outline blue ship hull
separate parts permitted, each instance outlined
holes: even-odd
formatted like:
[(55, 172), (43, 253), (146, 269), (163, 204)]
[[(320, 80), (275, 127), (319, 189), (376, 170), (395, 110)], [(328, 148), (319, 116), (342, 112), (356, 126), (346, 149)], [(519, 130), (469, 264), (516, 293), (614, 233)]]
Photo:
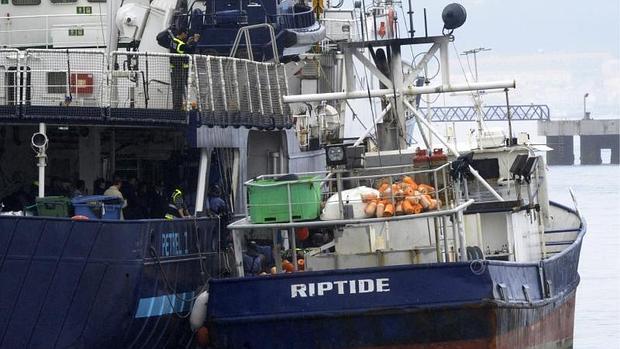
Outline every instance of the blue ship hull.
[(270, 276), (215, 280), (210, 282), (207, 322), (213, 347), (222, 348), (508, 348), (572, 348), (575, 290), (579, 282), (577, 269), (582, 239), (585, 232), (584, 223), (575, 242), (560, 254), (536, 263), (520, 263), (485, 260), (480, 261), (311, 272)]
[(191, 346), (193, 339), (186, 317), (194, 297), (206, 283), (210, 276), (217, 276), (219, 269), (217, 254), (219, 223), (217, 219), (120, 221), (94, 221), (76, 222), (66, 219), (1, 216), (0, 221), (0, 348), (175, 348)]

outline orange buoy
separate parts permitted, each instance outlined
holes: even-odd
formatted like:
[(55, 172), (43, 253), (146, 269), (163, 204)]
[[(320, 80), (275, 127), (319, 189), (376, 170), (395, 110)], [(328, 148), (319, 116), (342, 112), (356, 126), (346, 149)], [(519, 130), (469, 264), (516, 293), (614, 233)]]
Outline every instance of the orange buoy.
[(282, 263), (282, 267), (285, 272), (290, 273), (294, 272), (294, 267), (292, 263), (287, 260), (283, 260)]
[(305, 264), (305, 260), (302, 258), (301, 258), (297, 260), (298, 270), (304, 270)]
[(413, 204), (413, 212), (414, 214), (418, 214), (422, 212), (423, 210), (423, 209), (422, 205), (418, 204)]
[(410, 195), (412, 196), (406, 196), (406, 201), (408, 201), (412, 204), (418, 204), (419, 202), (419, 196)]
[(378, 201), (374, 200), (368, 203), (365, 208), (365, 213), (366, 217), (372, 217), (375, 215), (377, 207), (377, 202)]
[(76, 215), (71, 217), (71, 220), (76, 221), (85, 221), (89, 220), (89, 217), (82, 215)]
[(404, 200), (402, 203), (402, 207), (404, 214), (412, 214), (414, 213), (413, 204), (412, 202), (408, 200)]
[(404, 213), (403, 203), (402, 201), (398, 201), (396, 205), (395, 211), (395, 215), (403, 215)]
[(296, 239), (300, 241), (304, 241), (308, 239), (309, 235), (309, 229), (306, 227), (300, 227), (302, 228), (297, 228), (295, 231)]
[(424, 209), (429, 209), (431, 206), (431, 201), (432, 199), (430, 195), (426, 195), (426, 194), (421, 196), (420, 201), (421, 204)]
[(362, 202), (367, 203), (368, 203), (374, 200), (378, 199), (378, 198), (377, 194), (373, 193), (367, 193), (361, 195), (362, 199)]
[(381, 192), (383, 192), (389, 188), (389, 184), (385, 182), (381, 183), (378, 189)]
[(387, 203), (385, 206), (385, 208), (383, 214), (384, 217), (391, 217), (394, 215), (395, 209), (393, 204), (391, 203)]
[(405, 176), (407, 175), (403, 176), (402, 181), (402, 182), (410, 185), (414, 183), (415, 183), (413, 179), (409, 176)]
[(435, 188), (429, 185), (425, 184), (421, 184), (418, 186), (418, 190), (423, 194), (430, 194), (434, 192)]
[(380, 218), (384, 216), (385, 207), (385, 203), (383, 201), (379, 201), (377, 204), (376, 209), (376, 217)]

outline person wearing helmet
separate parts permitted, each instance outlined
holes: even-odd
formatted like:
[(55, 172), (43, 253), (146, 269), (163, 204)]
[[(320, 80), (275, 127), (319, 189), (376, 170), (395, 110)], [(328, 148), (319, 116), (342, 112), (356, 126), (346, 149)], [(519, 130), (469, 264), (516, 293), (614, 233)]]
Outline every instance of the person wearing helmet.
[(190, 216), (184, 203), (183, 197), (183, 193), (181, 189), (177, 188), (172, 193), (170, 197), (170, 202), (168, 205), (165, 216), (166, 219), (171, 220), (175, 218), (185, 218)]

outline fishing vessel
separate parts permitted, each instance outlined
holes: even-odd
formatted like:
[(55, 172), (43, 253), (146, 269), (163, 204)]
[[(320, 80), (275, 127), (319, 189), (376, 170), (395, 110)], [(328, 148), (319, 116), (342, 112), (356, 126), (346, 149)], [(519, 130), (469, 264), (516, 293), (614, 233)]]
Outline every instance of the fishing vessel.
[[(232, 232), (236, 277), (213, 280), (193, 308), (193, 325), (200, 335), (200, 344), (217, 348), (554, 348), (572, 348), (575, 293), (579, 280), (577, 269), (585, 222), (577, 210), (549, 201), (544, 153), (550, 148), (532, 144), (526, 135), (513, 136), (512, 125), (508, 135), (479, 127), (476, 147), (461, 152), (421, 111), (415, 97), (422, 94), (470, 91), (479, 107), (480, 91), (505, 91), (515, 88), (515, 81), (452, 83), (449, 68), (449, 43), (454, 39), (453, 32), (465, 22), (465, 9), (454, 3), (443, 11), (444, 26), (442, 35), (398, 38), (391, 4), (384, 3), (380, 9), (362, 10), (368, 20), (360, 26), (366, 38), (334, 44), (344, 63), (342, 89), (283, 96), (283, 103), (335, 103), (350, 103), (357, 99), (368, 99), (370, 112), (373, 98), (380, 99), (381, 107), (373, 118), (376, 123), (357, 139), (324, 142), (325, 170), (308, 171), (289, 163), (287, 170), (260, 175), (244, 182), (248, 194), (246, 216), (227, 226)], [(420, 128), (421, 142), (415, 152), (408, 143), (407, 118)], [(437, 53), (441, 69), (437, 83), (429, 80), (422, 72)], [(415, 65), (403, 62), (402, 55), (411, 46), (424, 48)], [(357, 83), (359, 66), (373, 76), (378, 85)], [(374, 11), (386, 14), (383, 22)], [(510, 105), (505, 106), (510, 120)]]
[[(49, 182), (81, 178), (92, 194), (96, 178), (120, 177), (182, 186), (194, 218), (167, 221), (160, 218), (112, 220), (97, 216), (86, 221), (69, 217), (68, 207), (51, 199), (37, 204), (38, 216), (0, 215), (0, 347), (147, 347), (170, 348), (203, 345), (214, 347), (427, 347), (467, 343), (472, 347), (567, 347), (571, 345), (578, 256), (586, 225), (576, 211), (547, 201), (543, 147), (505, 140), (499, 133), (480, 132), (481, 145), (468, 157), (450, 145), (419, 107), (417, 96), (429, 93), (514, 88), (514, 81), (457, 85), (450, 82), (447, 47), (464, 11), (453, 5), (447, 12), (445, 34), (399, 37), (398, 5), (381, 2), (367, 8), (358, 2), (351, 10), (335, 3), (130, 1), (107, 3), (106, 13), (80, 1), (69, 3), (10, 4), (12, 10), (38, 7), (44, 15), (18, 19), (15, 11), (2, 18), (5, 49), (0, 52), (3, 73), (0, 115), (0, 194), (7, 209), (19, 211), (29, 195), (49, 196)], [(363, 198), (340, 198), (346, 190), (396, 184), (406, 176), (433, 189), (424, 198), (436, 208), (412, 215), (359, 217)], [(183, 109), (174, 108), (169, 53), (155, 42), (156, 34), (174, 25), (202, 34), (196, 55), (185, 56), (189, 64)], [(344, 143), (350, 123), (364, 113), (351, 100), (363, 98), (383, 104), (359, 139)], [(274, 276), (249, 276), (242, 262), (271, 246)], [(416, 123), (430, 142), (418, 144), (423, 149), (442, 148), (449, 158), (416, 156), (404, 125)], [(229, 215), (215, 215), (209, 211), (209, 188), (218, 184)], [(438, 54), (442, 69), (439, 85), (421, 71)], [(412, 63), (401, 59), (401, 47), (420, 46), (421, 60)], [(275, 202), (254, 202), (259, 192), (280, 188)], [(293, 201), (286, 191), (300, 184), (309, 201)], [(296, 241), (295, 229), (308, 233), (307, 242)], [(375, 76), (359, 82), (358, 68)], [(79, 17), (79, 22), (56, 22), (62, 16)], [(304, 264), (305, 272), (283, 273)], [(319, 219), (322, 201), (328, 211)], [(42, 29), (33, 24), (55, 22)], [(276, 216), (264, 207), (276, 208)]]

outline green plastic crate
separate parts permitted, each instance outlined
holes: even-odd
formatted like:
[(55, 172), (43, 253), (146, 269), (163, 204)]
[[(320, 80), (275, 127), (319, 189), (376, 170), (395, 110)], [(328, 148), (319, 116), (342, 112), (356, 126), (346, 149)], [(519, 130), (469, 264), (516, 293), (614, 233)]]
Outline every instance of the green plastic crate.
[(289, 222), (289, 211), (287, 185), (290, 183), (292, 216), (293, 221), (312, 220), (318, 218), (320, 214), (321, 192), (321, 183), (317, 181), (318, 177), (306, 176), (296, 180), (286, 181), (278, 181), (271, 179), (267, 179), (257, 180), (248, 184), (249, 208), (250, 217), (252, 223), (268, 223)]
[(69, 217), (70, 213), (71, 204), (69, 198), (61, 196), (48, 196), (50, 197), (36, 198), (37, 216), (56, 217)]

